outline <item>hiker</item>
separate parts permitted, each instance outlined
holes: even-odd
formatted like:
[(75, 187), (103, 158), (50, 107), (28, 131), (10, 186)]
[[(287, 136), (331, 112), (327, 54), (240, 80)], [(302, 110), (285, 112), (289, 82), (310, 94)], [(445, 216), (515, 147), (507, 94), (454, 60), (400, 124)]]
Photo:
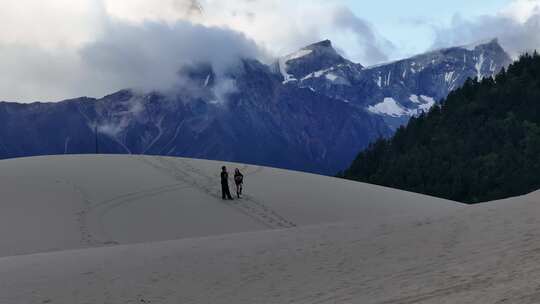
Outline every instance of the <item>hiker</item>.
[(222, 194), (222, 198), (223, 200), (230, 199), (228, 200), (233, 200), (233, 199), (230, 193), (228, 181), (228, 174), (227, 170), (225, 166), (222, 167), (221, 178)]
[(235, 170), (234, 179), (236, 187), (237, 197), (240, 198), (241, 193), (242, 195), (243, 181), (243, 173), (242, 175), (237, 167)]

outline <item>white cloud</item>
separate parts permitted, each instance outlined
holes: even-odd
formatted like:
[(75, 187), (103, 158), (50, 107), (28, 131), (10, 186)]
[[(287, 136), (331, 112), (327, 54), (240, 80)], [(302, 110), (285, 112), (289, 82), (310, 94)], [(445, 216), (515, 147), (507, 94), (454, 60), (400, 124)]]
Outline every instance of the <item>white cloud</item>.
[(200, 19), (203, 23), (230, 27), (251, 37), (276, 56), (290, 53), (308, 44), (325, 39), (331, 39), (337, 47), (353, 60), (367, 65), (381, 62), (387, 59), (386, 53), (391, 49), (392, 44), (380, 36), (368, 22), (353, 14), (351, 10), (345, 5), (345, 1), (337, 0), (332, 1), (324, 0), (299, 0), (295, 1), (277, 0), (202, 0), (204, 13)]
[(124, 88), (133, 88), (145, 90), (165, 90), (175, 85), (179, 80), (177, 73), (183, 65), (201, 62), (211, 63), (220, 80), (227, 70), (239, 63), (239, 58), (258, 58), (265, 55), (254, 42), (241, 33), (225, 28), (197, 25), (187, 21), (178, 20), (170, 22), (148, 18), (138, 21), (131, 21), (106, 13), (105, 7), (92, 0), (49, 0), (45, 6), (39, 1), (23, 0), (28, 7), (15, 2), (7, 4), (0, 17), (9, 17), (8, 33), (0, 28), (0, 66), (5, 76), (0, 78), (0, 100), (18, 101), (55, 100), (81, 96), (102, 96)]
[(157, 1), (153, 0), (104, 0), (104, 6), (106, 10), (111, 16), (129, 21), (135, 23), (147, 20), (156, 21), (164, 21), (169, 23), (173, 23), (180, 19), (184, 19), (193, 17), (200, 15), (202, 7), (198, 2), (198, 0), (161, 0)]
[[(209, 61), (222, 71), (234, 64), (239, 57), (255, 57), (267, 59), (267, 52), (277, 57), (322, 39), (331, 39), (336, 47), (348, 57), (357, 62), (368, 65), (385, 61), (395, 49), (394, 45), (379, 34), (372, 25), (352, 13), (343, 0), (199, 0), (200, 4), (192, 0), (3, 0), (0, 8), (0, 64), (4, 77), (0, 77), (0, 100), (24, 101), (35, 100), (56, 100), (84, 95), (98, 97), (123, 88), (133, 87), (159, 89), (171, 86), (181, 65), (190, 62)], [(498, 36), (504, 47), (514, 54), (540, 46), (540, 0), (515, 0), (498, 14), (471, 19), (456, 17), (450, 26), (435, 26), (435, 47), (463, 44)], [(228, 82), (223, 84), (223, 88), (233, 89)]]
[(515, 58), (525, 51), (530, 51), (540, 48), (540, 0), (515, 0), (495, 15), (486, 15), (480, 16), (474, 19), (466, 19), (456, 15), (449, 26), (440, 27), (434, 27), (435, 37), (434, 48), (444, 47), (469, 43), (497, 37), (505, 50), (506, 50)]
[(83, 47), (79, 52), (86, 69), (90, 69), (94, 74), (99, 74), (106, 83), (98, 84), (99, 88), (110, 86), (118, 88), (133, 87), (145, 90), (167, 90), (179, 81), (178, 72), (182, 66), (197, 63), (210, 63), (219, 78), (224, 76), (229, 69), (237, 66), (241, 58), (257, 58), (264, 56), (255, 43), (246, 38), (243, 34), (222, 28), (197, 25), (184, 21), (178, 21), (170, 25), (162, 23), (146, 22), (141, 25), (134, 25), (121, 22), (110, 22), (104, 34), (95, 41)]
[(102, 8), (98, 1), (88, 0), (51, 0), (47, 1), (35, 0), (2, 0), (0, 7), (0, 19), (2, 23), (0, 30), (0, 44), (15, 44), (52, 49), (78, 46), (91, 40), (99, 33), (103, 14)]
[[(181, 65), (192, 62), (209, 61), (219, 72), (232, 65), (241, 57), (255, 57), (267, 60), (266, 53), (281, 55), (322, 39), (331, 38), (338, 47), (351, 57), (366, 65), (386, 59), (385, 48), (392, 45), (378, 36), (368, 23), (358, 18), (346, 8), (341, 0), (326, 1), (252, 0), (108, 0), (3, 0), (0, 16), (0, 66), (10, 76), (0, 78), (0, 100), (24, 101), (33, 100), (56, 100), (84, 95), (98, 97), (124, 88), (161, 89), (171, 86)], [(223, 88), (230, 88), (230, 83), (224, 83)]]
[(521, 23), (524, 23), (530, 18), (534, 15), (539, 13), (540, 1), (538, 0), (514, 0), (505, 8), (499, 13), (500, 16), (507, 17), (511, 18)]
[(332, 39), (335, 44), (353, 59), (365, 64), (379, 63), (387, 58), (385, 47), (392, 48), (391, 43), (379, 36), (370, 24), (354, 15), (346, 6), (343, 0), (223, 0), (199, 0), (200, 5), (195, 5), (192, 1), (184, 0), (163, 0), (157, 7), (152, 1), (144, 0), (107, 0), (107, 11), (116, 17), (135, 22), (142, 22), (146, 20), (166, 20), (170, 22), (179, 18), (189, 19), (194, 22), (210, 26), (226, 27), (244, 33), (275, 56), (286, 54), (304, 46), (325, 39)]

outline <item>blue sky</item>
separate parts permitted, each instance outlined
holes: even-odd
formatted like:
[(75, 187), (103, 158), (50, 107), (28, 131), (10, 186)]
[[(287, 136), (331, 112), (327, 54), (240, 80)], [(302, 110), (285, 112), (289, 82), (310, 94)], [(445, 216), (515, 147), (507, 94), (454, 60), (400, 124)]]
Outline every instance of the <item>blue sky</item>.
[(450, 24), (453, 17), (458, 15), (464, 18), (473, 19), (481, 15), (494, 15), (510, 3), (510, 0), (454, 0), (448, 1), (426, 0), (409, 0), (405, 1), (397, 0), (347, 0), (348, 7), (359, 17), (368, 20), (379, 33), (400, 47), (400, 54), (413, 54), (421, 52), (430, 47), (433, 40), (433, 32), (429, 25), (445, 26)]

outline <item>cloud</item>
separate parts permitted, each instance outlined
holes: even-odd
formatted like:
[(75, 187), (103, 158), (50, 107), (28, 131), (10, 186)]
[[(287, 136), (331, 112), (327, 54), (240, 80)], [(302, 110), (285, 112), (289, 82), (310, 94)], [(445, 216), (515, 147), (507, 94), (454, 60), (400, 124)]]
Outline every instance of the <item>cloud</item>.
[(2, 23), (0, 30), (0, 45), (14, 44), (45, 48), (50, 50), (62, 47), (75, 47), (92, 40), (95, 35), (99, 33), (99, 27), (104, 13), (99, 1), (87, 0), (51, 0), (47, 1), (35, 0), (2, 0), (0, 12), (0, 19)]
[(466, 19), (456, 14), (449, 26), (432, 26), (435, 34), (434, 48), (445, 47), (470, 43), (487, 39), (498, 38), (502, 46), (509, 54), (515, 58), (525, 51), (529, 51), (540, 48), (540, 5), (540, 0), (518, 0), (513, 2), (497, 14), (480, 16), (474, 19)]
[[(234, 68), (241, 57), (253, 57), (268, 63), (276, 56), (280, 56), (322, 39), (331, 39), (338, 50), (347, 57), (366, 66), (388, 60), (390, 54), (396, 53), (397, 47), (379, 34), (375, 27), (349, 10), (346, 0), (66, 0), (2, 0), (0, 15), (0, 68), (4, 76), (0, 78), (0, 100), (21, 101), (44, 100), (55, 101), (71, 97), (86, 96), (99, 97), (123, 88), (138, 88), (142, 90), (166, 90), (181, 81), (177, 73), (183, 65), (201, 62), (211, 63), (216, 71), (214, 93), (218, 99), (235, 90), (234, 81), (226, 77), (226, 70)], [(438, 25), (432, 20), (416, 20), (432, 29), (435, 37), (433, 48), (460, 45), (497, 37), (505, 49), (514, 57), (525, 51), (540, 48), (540, 0), (514, 0), (497, 14), (466, 18), (456, 15), (449, 25)]]
[(230, 78), (224, 77), (218, 77), (216, 82), (213, 88), (212, 89), (212, 94), (213, 92), (215, 99), (211, 102), (217, 103), (221, 103), (226, 100), (227, 96), (238, 91), (237, 87), (236, 86), (235, 80)]
[(242, 34), (231, 30), (217, 27), (209, 27), (193, 24), (187, 21), (178, 21), (171, 25), (149, 21), (140, 25), (136, 25), (120, 22), (112, 22), (108, 25), (104, 35), (94, 42), (83, 47), (80, 51), (81, 59), (94, 75), (100, 74), (101, 78), (98, 87), (112, 86), (117, 88), (128, 87), (133, 87), (145, 90), (167, 90), (173, 86), (179, 81), (178, 72), (182, 66), (198, 63), (209, 63), (218, 77), (222, 77), (231, 69), (238, 65), (241, 58), (259, 58), (264, 54), (255, 43), (247, 38)]
[[(29, 14), (35, 17), (21, 20), (11, 19), (8, 28), (15, 30), (17, 35), (0, 30), (0, 65), (6, 76), (0, 78), (0, 100), (19, 101), (49, 100), (54, 101), (71, 97), (86, 96), (100, 97), (120, 89), (129, 88), (145, 90), (166, 90), (176, 85), (180, 80), (178, 72), (183, 65), (204, 62), (212, 65), (218, 81), (226, 81), (226, 71), (238, 65), (240, 58), (264, 58), (265, 54), (257, 44), (243, 34), (229, 28), (197, 24), (184, 20), (171, 21), (146, 19), (136, 22), (116, 17), (106, 12), (106, 6), (95, 5), (99, 1), (75, 0), (69, 3), (64, 0), (52, 0), (47, 2), (50, 6), (41, 5), (40, 1), (20, 0), (31, 6)], [(23, 12), (24, 8), (14, 1), (9, 13), (0, 13), (0, 18)], [(230, 89), (230, 81), (220, 86), (219, 92), (226, 92), (225, 87)]]
[(378, 35), (369, 23), (353, 14), (349, 9), (342, 8), (335, 11), (333, 15), (334, 24), (340, 29), (347, 30), (351, 32), (358, 42), (358, 46), (362, 46), (358, 52), (360, 53), (359, 57), (364, 58), (364, 61), (368, 63), (376, 63), (383, 62), (388, 60), (388, 53), (394, 50), (395, 46), (388, 40)]
[(225, 26), (244, 33), (266, 49), (276, 56), (287, 54), (309, 44), (325, 39), (331, 39), (334, 45), (345, 52), (346, 56), (365, 65), (380, 63), (388, 58), (388, 52), (392, 51), (392, 44), (375, 31), (368, 22), (357, 16), (346, 6), (346, 1), (340, 0), (297, 0), (293, 1), (277, 0), (202, 0), (203, 14), (194, 18), (199, 23)]
[(386, 49), (392, 45), (379, 36), (368, 23), (354, 15), (345, 5), (345, 0), (300, 0), (296, 1), (272, 0), (133, 0), (3, 0), (0, 18), (3, 22), (0, 31), (0, 67), (7, 76), (0, 78), (0, 100), (19, 101), (52, 101), (81, 96), (99, 97), (123, 88), (137, 88), (143, 90), (165, 90), (175, 85), (181, 65), (203, 62), (211, 63), (216, 73), (215, 95), (219, 98), (234, 90), (234, 83), (227, 79), (225, 70), (234, 67), (242, 57), (257, 58), (268, 64), (275, 56), (280, 56), (317, 41), (329, 38), (348, 57), (365, 65), (387, 60)]
[[(111, 117), (103, 116), (100, 118), (97, 127), (97, 131), (104, 134), (116, 139), (129, 126), (132, 121), (137, 121), (144, 120), (144, 114), (143, 116), (144, 106), (143, 108), (141, 97), (137, 96), (123, 102), (126, 107), (125, 111), (118, 113)], [(94, 129), (96, 126), (95, 122), (88, 122), (89, 128)]]
[(151, 0), (104, 0), (103, 5), (108, 13), (112, 16), (134, 23), (145, 21), (164, 21), (170, 23), (174, 23), (181, 19), (186, 19), (195, 18), (199, 16), (203, 13), (203, 9), (198, 0), (161, 0), (157, 1)]

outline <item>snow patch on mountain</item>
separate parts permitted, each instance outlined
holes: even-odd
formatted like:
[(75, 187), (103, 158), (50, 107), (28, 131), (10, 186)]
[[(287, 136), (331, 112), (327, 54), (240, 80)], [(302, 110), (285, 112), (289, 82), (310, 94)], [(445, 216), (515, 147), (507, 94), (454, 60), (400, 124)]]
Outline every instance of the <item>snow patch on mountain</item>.
[(302, 49), (298, 51), (287, 56), (286, 57), (286, 61), (288, 61), (298, 59), (308, 55), (312, 53), (313, 51), (309, 49)]
[(453, 80), (453, 78), (455, 71), (449, 71), (451, 72), (446, 72), (445, 75), (445, 80), (447, 84), (450, 84)]
[(383, 87), (382, 86), (382, 76), (379, 75), (377, 80), (376, 82), (379, 88)]
[(385, 85), (385, 86), (389, 86), (390, 84), (391, 77), (392, 73), (392, 71), (389, 71), (389, 72), (386, 78)]
[(409, 100), (412, 102), (416, 104), (420, 104), (421, 103), (419, 99), (418, 95), (413, 94), (413, 96), (412, 94), (409, 98)]
[(333, 72), (328, 72), (330, 73), (325, 74), (325, 78), (330, 81), (333, 85), (345, 85), (349, 86), (351, 85), (349, 81), (344, 77)]
[(336, 74), (332, 73), (329, 73), (324, 76), (329, 80), (334, 82), (335, 81), (339, 78)]
[(420, 95), (420, 98), (425, 102), (418, 107), (417, 112), (416, 114), (420, 114), (422, 112), (426, 112), (430, 110), (436, 103), (435, 99), (431, 97), (423, 95)]
[(283, 83), (285, 84), (293, 81), (297, 81), (297, 79), (292, 75), (288, 73), (288, 62), (293, 60), (297, 60), (308, 55), (312, 53), (313, 51), (309, 49), (302, 49), (298, 51), (283, 57), (279, 58), (278, 63), (280, 72), (284, 79)]
[(313, 72), (307, 75), (300, 80), (303, 81), (307, 80), (311, 78), (318, 78), (324, 75), (329, 72), (334, 70), (334, 67), (329, 68)]
[(204, 82), (203, 87), (208, 87), (211, 77), (211, 74), (208, 74)]
[(477, 72), (477, 76), (476, 76), (478, 80), (481, 80), (483, 77), (482, 72), (482, 68), (485, 60), (484, 55), (484, 53), (481, 53), (475, 65), (475, 67)]
[(377, 104), (368, 107), (368, 111), (375, 114), (384, 115), (388, 115), (394, 117), (400, 117), (406, 115), (410, 112), (406, 109), (393, 98), (391, 97), (386, 97), (383, 101)]
[[(413, 61), (412, 63), (411, 61), (410, 70), (412, 74), (415, 74), (421, 72), (422, 72), (425, 67), (424, 65), (418, 64), (418, 63)], [(432, 63), (433, 65), (433, 60)]]
[(381, 115), (385, 115), (393, 117), (413, 116), (420, 115), (421, 113), (429, 111), (436, 103), (435, 99), (429, 96), (423, 95), (417, 95), (413, 94), (409, 96), (409, 100), (418, 106), (414, 108), (407, 108), (391, 97), (387, 97), (381, 102), (371, 106), (366, 109), (373, 114)]
[(283, 77), (283, 84), (285, 84), (289, 82), (294, 81), (297, 79), (292, 75), (287, 73), (287, 62), (286, 58), (280, 58), (278, 62), (280, 72)]

